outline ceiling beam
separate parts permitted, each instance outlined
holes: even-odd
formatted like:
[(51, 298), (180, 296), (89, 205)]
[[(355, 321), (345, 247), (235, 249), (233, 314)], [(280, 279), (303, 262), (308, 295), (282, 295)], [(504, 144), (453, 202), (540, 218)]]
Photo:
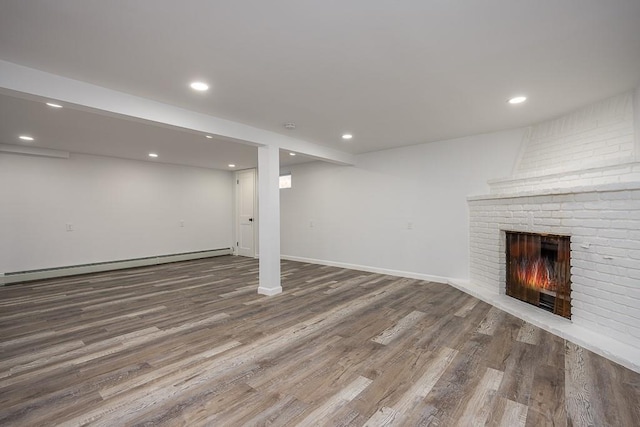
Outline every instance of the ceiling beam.
[(21, 154), (26, 155), (57, 158), (68, 159), (70, 156), (70, 152), (65, 151), (50, 149), (35, 147), (28, 147), (10, 144), (0, 144), (0, 153)]
[(266, 145), (303, 154), (316, 159), (344, 165), (354, 165), (354, 155), (316, 144), (235, 122), (122, 92), (0, 60), (0, 91), (16, 96), (37, 97), (72, 104), (74, 108), (137, 120), (178, 127), (216, 136), (255, 146)]

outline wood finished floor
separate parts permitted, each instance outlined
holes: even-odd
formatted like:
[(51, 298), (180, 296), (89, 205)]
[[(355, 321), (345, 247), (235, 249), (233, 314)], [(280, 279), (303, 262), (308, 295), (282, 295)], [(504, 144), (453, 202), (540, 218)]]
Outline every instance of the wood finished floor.
[(397, 425), (468, 426), (640, 426), (640, 375), (537, 328), (446, 285), (350, 270), (284, 261), (282, 267), (284, 293), (270, 298), (257, 294), (257, 261), (239, 257), (222, 257), (175, 264), (28, 283), (0, 288), (0, 426), (60, 425), (124, 425), (249, 426), (254, 425), (373, 426)]

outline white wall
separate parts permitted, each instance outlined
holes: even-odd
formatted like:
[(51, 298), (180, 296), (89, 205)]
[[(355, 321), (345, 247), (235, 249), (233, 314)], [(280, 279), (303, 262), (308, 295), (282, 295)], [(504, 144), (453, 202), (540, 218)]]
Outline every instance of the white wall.
[[(0, 273), (74, 265), (221, 248), (232, 247), (233, 213), (233, 175), (229, 172), (104, 157), (71, 154), (70, 159), (56, 159), (18, 155), (0, 154)], [(74, 231), (66, 231), (66, 223), (73, 224)], [(180, 227), (180, 220), (184, 220), (184, 227)]]
[(285, 168), (292, 173), (293, 187), (281, 192), (281, 240), (283, 256), (296, 259), (309, 259), (317, 262), (358, 267), (373, 270), (389, 270), (397, 274), (438, 278), (468, 278), (469, 259), (467, 195), (488, 193), (487, 179), (511, 174), (525, 130), (513, 130), (372, 153), (356, 156), (357, 166), (339, 166), (317, 162)]

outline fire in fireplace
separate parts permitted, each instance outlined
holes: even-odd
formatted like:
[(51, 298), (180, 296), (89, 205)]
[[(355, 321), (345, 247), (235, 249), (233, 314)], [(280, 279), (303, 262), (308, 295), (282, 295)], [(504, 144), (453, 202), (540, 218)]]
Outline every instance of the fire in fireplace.
[(506, 231), (506, 294), (566, 318), (571, 318), (571, 305), (570, 296), (571, 292), (570, 269), (570, 238), (566, 236), (512, 232)]

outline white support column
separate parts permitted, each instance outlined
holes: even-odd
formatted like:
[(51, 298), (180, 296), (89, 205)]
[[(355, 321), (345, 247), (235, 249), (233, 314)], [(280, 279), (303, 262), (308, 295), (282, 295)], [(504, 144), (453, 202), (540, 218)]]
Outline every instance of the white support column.
[(259, 237), (259, 284), (258, 293), (265, 295), (274, 295), (282, 292), (280, 269), (280, 212), (279, 189), (279, 148), (275, 146), (259, 146), (258, 151), (258, 195)]
[(633, 103), (634, 125), (634, 136), (635, 144), (634, 148), (635, 154), (635, 161), (640, 163), (640, 85), (635, 90), (633, 96)]

